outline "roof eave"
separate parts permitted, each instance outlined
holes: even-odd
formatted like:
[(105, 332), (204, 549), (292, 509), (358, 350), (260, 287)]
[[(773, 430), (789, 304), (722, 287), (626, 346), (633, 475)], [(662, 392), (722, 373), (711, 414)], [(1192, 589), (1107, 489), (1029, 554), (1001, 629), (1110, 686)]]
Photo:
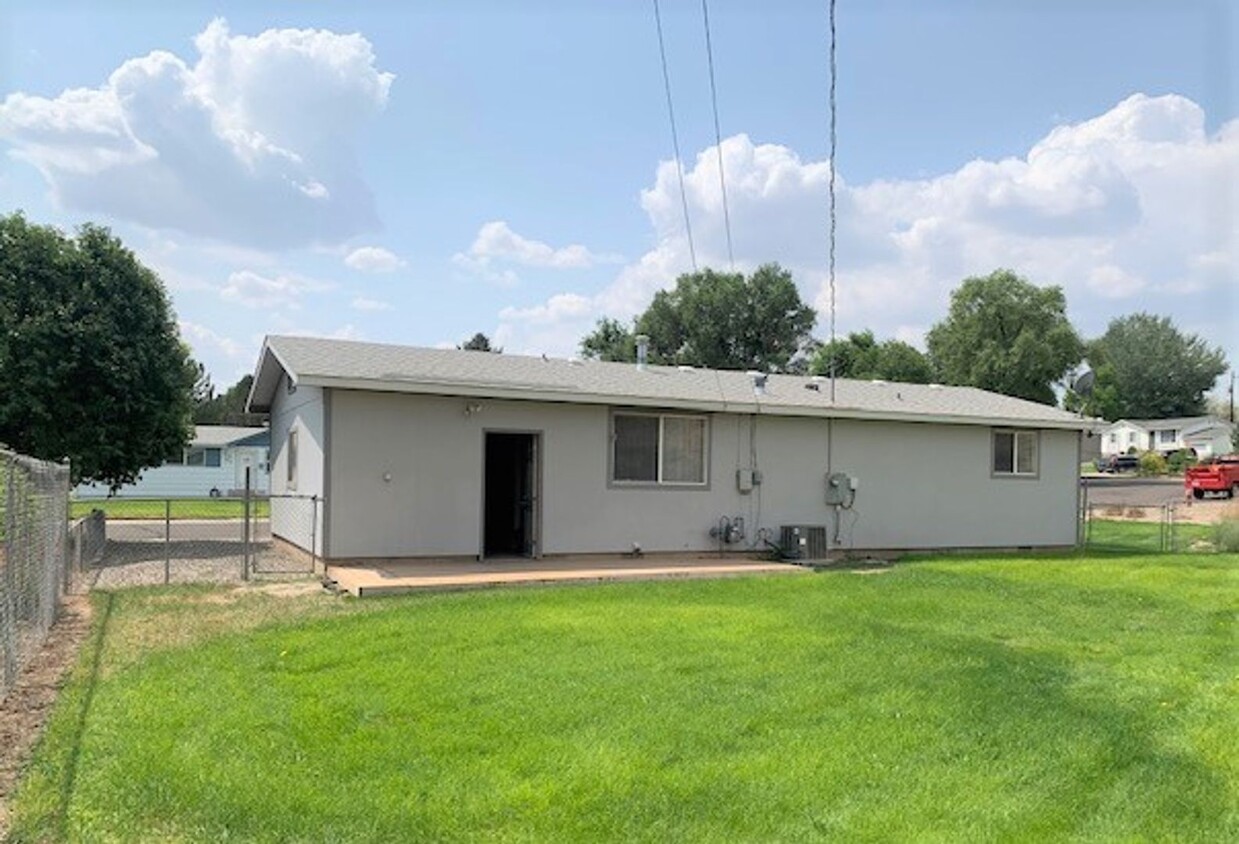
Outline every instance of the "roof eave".
[(246, 403), (246, 412), (257, 413), (265, 413), (270, 411), (279, 382), (279, 377), (281, 372), (287, 375), (293, 384), (299, 383), (297, 374), (270, 344), (271, 337), (267, 336), (264, 340)]
[(1085, 431), (1094, 429), (1098, 421), (1086, 418), (1058, 419), (1015, 419), (1008, 417), (974, 416), (860, 409), (841, 406), (786, 405), (770, 404), (759, 401), (689, 400), (672, 398), (582, 393), (571, 390), (513, 388), (500, 385), (344, 378), (325, 376), (303, 375), (298, 383), (326, 388), (375, 391), (419, 395), (431, 395), (630, 407), (669, 408), (707, 412), (879, 421), (929, 423), (996, 427), (1013, 427)]

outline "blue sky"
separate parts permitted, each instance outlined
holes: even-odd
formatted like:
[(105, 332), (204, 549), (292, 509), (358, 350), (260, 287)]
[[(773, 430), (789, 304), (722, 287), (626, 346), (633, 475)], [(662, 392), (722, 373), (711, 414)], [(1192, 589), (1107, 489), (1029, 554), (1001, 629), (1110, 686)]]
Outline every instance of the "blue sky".
[[(454, 344), (481, 330), (512, 351), (567, 356), (600, 316), (629, 317), (689, 268), (650, 2), (286, 3), (17, 3), (0, 6), (0, 207), (70, 228), (88, 219), (107, 224), (165, 279), (187, 339), (222, 387), (252, 368), (263, 334), (295, 332), (424, 345)], [(866, 329), (920, 344), (962, 278), (1008, 266), (1036, 283), (1063, 285), (1074, 322), (1086, 336), (1099, 334), (1111, 318), (1140, 310), (1163, 313), (1239, 358), (1239, 15), (1224, 2), (914, 2), (841, 0), (839, 11), (839, 331)], [(727, 184), (738, 268), (776, 260), (793, 270), (806, 300), (820, 307), (819, 336), (826, 333), (827, 36), (825, 3), (712, 1), (710, 7)], [(696, 248), (704, 264), (727, 266), (700, 2), (661, 0)]]

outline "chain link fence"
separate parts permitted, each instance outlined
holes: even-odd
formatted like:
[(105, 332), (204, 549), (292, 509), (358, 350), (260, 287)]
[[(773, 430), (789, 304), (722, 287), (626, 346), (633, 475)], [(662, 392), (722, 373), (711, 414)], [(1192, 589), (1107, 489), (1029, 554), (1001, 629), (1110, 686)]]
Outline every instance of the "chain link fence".
[[(103, 588), (180, 583), (224, 583), (246, 580), (253, 576), (304, 576), (314, 573), (316, 560), (313, 550), (323, 502), (314, 496), (275, 496), (263, 497), (147, 499), (125, 498), (74, 502), (74, 508), (92, 507), (104, 524), (106, 540), (92, 577), (92, 586)], [(310, 536), (309, 549), (304, 549), (272, 532), (273, 514), (275, 523), (293, 536)]]
[(73, 586), (74, 573), (69, 566), (73, 556), (68, 553), (67, 511), (69, 490), (69, 469), (67, 465), (45, 462), (0, 449), (0, 700), (15, 685), (20, 669), (38, 649), (56, 619), (62, 595)]
[(1082, 544), (1085, 550), (1129, 554), (1156, 553), (1166, 554), (1187, 553), (1206, 553), (1215, 550), (1213, 541), (1215, 530), (1214, 524), (1193, 521), (1183, 505), (1161, 502), (1142, 504), (1095, 503), (1083, 505)]

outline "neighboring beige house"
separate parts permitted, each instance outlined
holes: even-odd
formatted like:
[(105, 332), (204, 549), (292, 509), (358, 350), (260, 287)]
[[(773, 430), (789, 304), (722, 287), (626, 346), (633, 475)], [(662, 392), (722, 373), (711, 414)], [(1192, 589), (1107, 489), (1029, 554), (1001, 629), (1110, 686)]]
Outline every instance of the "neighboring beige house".
[(1233, 450), (1232, 438), (1233, 424), (1211, 416), (1200, 416), (1154, 420), (1118, 420), (1102, 430), (1100, 434), (1102, 456), (1127, 453), (1133, 448), (1137, 451), (1157, 451), (1165, 454), (1189, 448), (1202, 458), (1227, 453)]
[(1080, 440), (1093, 421), (1050, 407), (970, 388), (839, 380), (833, 401), (828, 379), (431, 349), (296, 337), (267, 337), (260, 355), (248, 407), (271, 414), (271, 492), (323, 496), (318, 525), (291, 524), (272, 514), (272, 533), (328, 559), (530, 556), (601, 553), (760, 550), (793, 536), (810, 536), (811, 553), (848, 550), (1072, 546), (1077, 541)]

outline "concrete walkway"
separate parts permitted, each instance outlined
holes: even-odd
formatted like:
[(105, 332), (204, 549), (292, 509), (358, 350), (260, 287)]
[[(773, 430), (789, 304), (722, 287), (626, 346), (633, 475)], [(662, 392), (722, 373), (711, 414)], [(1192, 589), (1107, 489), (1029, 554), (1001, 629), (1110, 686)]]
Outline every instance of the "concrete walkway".
[(781, 563), (712, 555), (648, 555), (639, 558), (601, 555), (585, 557), (486, 560), (481, 562), (466, 560), (383, 560), (354, 565), (329, 565), (326, 576), (337, 583), (338, 588), (360, 597), (423, 590), (453, 590), (502, 586), (680, 578), (709, 578), (758, 574), (787, 574), (806, 573), (809, 569)]

